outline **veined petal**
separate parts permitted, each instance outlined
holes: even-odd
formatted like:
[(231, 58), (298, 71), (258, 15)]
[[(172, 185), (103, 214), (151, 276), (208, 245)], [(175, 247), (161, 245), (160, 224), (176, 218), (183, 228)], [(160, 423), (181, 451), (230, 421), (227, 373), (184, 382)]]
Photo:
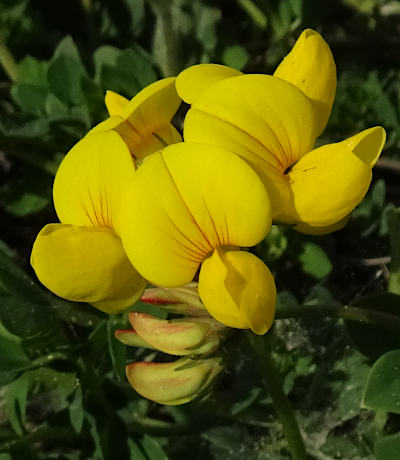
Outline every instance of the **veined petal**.
[(217, 246), (253, 246), (265, 237), (271, 225), (271, 217), (269, 199), (262, 183), (255, 172), (240, 158), (227, 151), (205, 145), (180, 143), (165, 148), (162, 153), (156, 153), (147, 158), (135, 174), (135, 179), (131, 186), (126, 199), (131, 205), (125, 211), (122, 239), (126, 251), (140, 273), (150, 281), (159, 286), (170, 287), (182, 285), (191, 281), (203, 259)]
[(296, 87), (280, 79), (264, 75), (246, 75), (223, 80), (213, 85), (196, 100), (185, 119), (184, 136), (186, 142), (201, 142), (227, 149), (239, 155), (253, 167), (262, 179), (271, 197), (273, 216), (275, 220), (282, 215), (290, 214), (287, 185), (283, 176), (286, 169), (296, 162), (313, 147), (315, 140), (314, 112), (310, 100)]
[(105, 103), (110, 116), (116, 115), (120, 115), (124, 106), (129, 103), (129, 100), (123, 96), (117, 93), (110, 90), (107, 90), (105, 98)]
[(289, 174), (291, 191), (293, 195), (294, 205), (299, 221), (314, 226), (326, 226), (334, 224), (346, 217), (360, 202), (367, 192), (372, 176), (371, 166), (376, 160), (382, 150), (385, 139), (385, 131), (380, 127), (376, 127), (364, 131), (344, 141), (334, 144), (327, 145), (311, 151), (296, 163)]
[(242, 75), (242, 72), (227, 66), (216, 64), (198, 64), (190, 67), (181, 72), (176, 79), (176, 86), (178, 94), (186, 103), (191, 104), (209, 87), (221, 80), (232, 77)]
[(322, 37), (316, 32), (310, 29), (306, 29), (302, 33), (291, 51), (284, 59), (275, 71), (274, 76), (287, 81), (298, 87), (305, 95), (311, 99), (316, 115), (316, 122), (318, 126), (317, 136), (323, 131), (329, 118), (335, 96), (337, 80), (336, 75), (336, 67), (332, 53), (328, 45)]
[(54, 204), (58, 216), (61, 222), (81, 226), (105, 227), (115, 229), (118, 233), (120, 209), (123, 204), (121, 200), (122, 190), (126, 184), (132, 182), (135, 169), (131, 155), (125, 143), (119, 135), (113, 131), (102, 132), (98, 131), (86, 136), (73, 147), (64, 158), (56, 174), (53, 191)]
[(97, 308), (108, 313), (114, 313), (124, 310), (139, 299), (145, 288), (145, 282), (132, 266), (123, 249), (120, 239), (112, 232), (106, 229), (58, 224), (49, 224), (44, 227), (38, 235), (33, 246), (31, 258), (31, 263), (39, 280), (50, 290), (57, 295), (71, 301), (88, 302), (92, 304)]
[(199, 281), (199, 293), (204, 305), (213, 317), (227, 326), (238, 328), (250, 328), (257, 334), (264, 334), (272, 325), (275, 313), (276, 291), (274, 280), (267, 266), (258, 258), (250, 253), (242, 251), (226, 251), (216, 249), (211, 256), (203, 262), (200, 272)]

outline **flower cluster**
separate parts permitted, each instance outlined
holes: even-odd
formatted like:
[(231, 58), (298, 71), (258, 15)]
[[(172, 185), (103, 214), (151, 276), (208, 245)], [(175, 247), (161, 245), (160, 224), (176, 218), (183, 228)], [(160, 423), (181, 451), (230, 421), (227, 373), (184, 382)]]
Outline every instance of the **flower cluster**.
[[(265, 263), (245, 249), (256, 245), (266, 237), (273, 221), (292, 225), (298, 231), (309, 234), (329, 233), (344, 226), (350, 214), (366, 194), (372, 178), (372, 169), (386, 141), (383, 127), (373, 127), (340, 142), (315, 148), (316, 139), (326, 127), (336, 92), (336, 69), (330, 48), (318, 33), (308, 29), (303, 32), (292, 50), (272, 75), (245, 75), (235, 69), (215, 64), (194, 65), (173, 78), (163, 79), (145, 88), (130, 101), (110, 91), (105, 95), (109, 118), (95, 127), (67, 153), (56, 174), (53, 192), (54, 204), (60, 223), (45, 225), (33, 245), (31, 262), (40, 281), (55, 294), (73, 301), (87, 302), (106, 313), (117, 313), (130, 307), (143, 295), (147, 282), (162, 288), (178, 288), (197, 279), (201, 314), (190, 314), (187, 307), (181, 311), (190, 317), (163, 321), (144, 315), (131, 313), (132, 331), (117, 331), (117, 337), (126, 344), (144, 346), (184, 357), (171, 363), (135, 363), (127, 367), (128, 379), (141, 394), (163, 403), (178, 404), (202, 393), (221, 368), (220, 358), (205, 358), (219, 345), (225, 326), (250, 330), (263, 335), (273, 324), (276, 294), (274, 279)], [(182, 101), (190, 105), (184, 121), (183, 139), (171, 122)], [(156, 387), (175, 388), (160, 397), (148, 390), (152, 380)], [(179, 375), (191, 387), (178, 390), (171, 383)]]

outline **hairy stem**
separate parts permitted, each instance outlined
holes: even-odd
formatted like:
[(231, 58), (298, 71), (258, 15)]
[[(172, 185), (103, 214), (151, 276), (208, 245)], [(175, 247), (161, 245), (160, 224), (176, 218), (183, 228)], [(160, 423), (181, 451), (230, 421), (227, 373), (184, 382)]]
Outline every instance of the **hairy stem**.
[(282, 425), (282, 428), (286, 438), (291, 455), (294, 460), (307, 460), (307, 455), (302, 437), (296, 419), (293, 409), (283, 390), (281, 379), (274, 364), (270, 346), (270, 333), (263, 337), (257, 336), (250, 332), (246, 332), (248, 340), (251, 345), (260, 364), (260, 368), (262, 371), (262, 377), (272, 399), (273, 404)]
[(18, 76), (18, 67), (13, 57), (8, 48), (0, 36), (0, 63), (4, 70), (12, 81), (16, 80)]
[(350, 306), (324, 305), (314, 305), (312, 306), (305, 306), (287, 307), (277, 310), (276, 315), (276, 319), (297, 318), (312, 316), (334, 317), (352, 321), (375, 325), (389, 330), (400, 331), (400, 317), (379, 311)]

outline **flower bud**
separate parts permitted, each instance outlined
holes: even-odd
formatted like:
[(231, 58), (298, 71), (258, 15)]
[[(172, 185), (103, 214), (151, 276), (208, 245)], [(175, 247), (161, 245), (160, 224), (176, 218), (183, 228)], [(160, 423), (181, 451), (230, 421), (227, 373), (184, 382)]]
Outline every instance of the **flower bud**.
[(116, 330), (114, 333), (115, 338), (125, 345), (129, 346), (147, 348), (152, 349), (156, 349), (144, 340), (132, 329), (120, 330)]
[(224, 331), (227, 329), (223, 325), (210, 318), (183, 318), (168, 320), (163, 320), (146, 314), (135, 312), (130, 312), (129, 319), (134, 330), (141, 339), (152, 347), (166, 353), (179, 356), (192, 355), (201, 355), (210, 354), (218, 347)]
[(193, 282), (181, 287), (173, 288), (154, 288), (146, 289), (141, 299), (145, 303), (160, 305), (168, 311), (174, 313), (183, 314), (191, 316), (209, 316), (200, 299), (197, 288), (198, 284)]
[(170, 363), (138, 362), (134, 362), (126, 367), (126, 373), (128, 380), (131, 385), (141, 396), (161, 404), (168, 405), (177, 405), (186, 403), (198, 397), (206, 395), (210, 390), (211, 385), (218, 374), (222, 371), (223, 367), (221, 358), (215, 358), (195, 360), (186, 357)]

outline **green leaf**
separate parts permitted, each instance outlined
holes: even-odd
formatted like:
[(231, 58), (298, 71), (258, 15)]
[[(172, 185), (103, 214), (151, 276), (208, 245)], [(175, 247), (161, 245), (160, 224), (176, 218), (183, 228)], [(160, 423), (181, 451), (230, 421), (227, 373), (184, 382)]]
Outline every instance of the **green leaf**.
[(96, 50), (94, 57), (96, 72), (96, 81), (100, 82), (104, 90), (109, 89), (122, 94), (129, 98), (133, 97), (139, 90), (156, 80), (156, 75), (152, 66), (148, 59), (138, 52), (132, 49), (120, 50), (111, 46), (102, 46)]
[(73, 399), (69, 407), (69, 415), (71, 424), (75, 430), (78, 434), (81, 432), (83, 424), (84, 418), (84, 414), (82, 402), (82, 392), (81, 387), (82, 386), (78, 385), (74, 393)]
[(249, 55), (246, 49), (238, 44), (233, 46), (227, 47), (224, 51), (222, 59), (223, 63), (228, 66), (241, 70), (247, 65), (249, 59)]
[(0, 460), (12, 460), (12, 459), (11, 455), (7, 453), (2, 453), (4, 454), (0, 454)]
[(27, 373), (26, 373), (8, 385), (5, 390), (4, 395), (5, 411), (12, 426), (16, 433), (21, 436), (23, 433), (23, 428), (25, 423), (26, 413), (26, 407), (28, 394), (31, 387), (31, 382)]
[(400, 350), (394, 350), (385, 354), (375, 362), (371, 369), (364, 392), (363, 399), (363, 404), (367, 407), (377, 410), (380, 409), (400, 414)]
[(385, 205), (386, 195), (386, 184), (384, 180), (378, 180), (375, 184), (372, 190), (371, 196), (373, 204), (379, 208), (379, 209), (383, 209), (384, 205)]
[(51, 91), (64, 103), (70, 105), (77, 105), (81, 103), (83, 98), (83, 93), (81, 87), (81, 79), (84, 73), (82, 65), (71, 57), (65, 55), (61, 55), (51, 61), (48, 72), (48, 79)]
[(389, 291), (396, 294), (400, 294), (400, 208), (396, 208), (388, 211), (387, 215), (391, 248), (391, 254), (390, 275), (389, 279), (388, 286)]
[[(388, 351), (396, 349), (400, 349), (400, 337), (398, 333), (377, 327), (373, 325), (363, 324), (353, 321), (347, 321), (346, 324), (349, 332), (354, 343), (360, 352), (369, 357), (375, 360)], [(369, 310), (373, 310), (389, 314), (400, 317), (400, 296), (387, 292), (378, 292), (361, 297), (352, 302), (353, 306)], [(370, 339), (374, 336), (374, 340)]]
[(399, 456), (400, 448), (400, 433), (396, 433), (396, 434), (389, 436), (384, 437), (376, 442), (375, 447), (376, 460), (398, 460)]
[(300, 262), (302, 266), (303, 271), (317, 279), (321, 279), (325, 277), (330, 273), (332, 269), (332, 265), (328, 257), (324, 251), (321, 247), (313, 243), (305, 243), (302, 252), (299, 257)]
[(47, 62), (41, 61), (27, 55), (18, 65), (18, 78), (11, 90), (11, 94), (14, 100), (19, 106), (24, 113), (35, 115), (39, 115), (43, 113), (46, 98), (48, 94), (47, 76), (48, 64)]
[(48, 93), (47, 87), (30, 84), (21, 83), (17, 83), (12, 87), (11, 94), (14, 100), (19, 106), (24, 113), (35, 115), (40, 115), (44, 112), (45, 104)]
[(83, 66), (79, 52), (71, 36), (66, 36), (58, 44), (53, 56), (53, 59), (62, 56), (68, 57), (72, 59)]
[(130, 460), (148, 460), (148, 459), (141, 450), (139, 446), (132, 438), (128, 438), (128, 447), (130, 456)]
[(89, 424), (89, 430), (93, 440), (95, 448), (94, 451), (93, 456), (88, 460), (104, 460), (104, 457), (99, 435), (97, 427), (96, 420), (92, 415), (86, 412), (85, 417)]
[(213, 7), (204, 5), (200, 5), (197, 3), (193, 3), (193, 14), (196, 19), (195, 23), (196, 29), (196, 36), (199, 41), (207, 53), (212, 53), (216, 48), (218, 41), (217, 26), (222, 17), (220, 9)]
[(68, 398), (74, 390), (76, 382), (76, 377), (74, 373), (60, 372), (53, 369), (43, 367), (35, 370), (27, 371), (11, 383), (6, 386), (4, 394), (5, 408), (6, 412), (13, 427), (17, 434), (22, 435), (26, 417), (26, 410), (27, 400), (29, 392), (40, 385), (44, 385), (48, 390), (52, 390), (52, 395), (50, 407), (53, 413), (64, 409), (69, 405)]
[(19, 67), (18, 83), (22, 83), (29, 84), (33, 85), (46, 86), (47, 80), (48, 62), (39, 60), (31, 56), (27, 56), (19, 62), (18, 69)]
[(8, 203), (5, 207), (6, 211), (12, 214), (20, 217), (39, 212), (47, 206), (50, 202), (49, 197), (45, 197), (31, 192), (24, 192), (18, 199)]
[(177, 28), (172, 11), (168, 4), (162, 0), (151, 0), (150, 2), (153, 12), (156, 17), (153, 39), (152, 53), (154, 60), (158, 65), (164, 77), (174, 76), (181, 71), (180, 59), (182, 43), (181, 40), (182, 39)]
[(23, 370), (29, 367), (31, 363), (29, 359), (21, 346), (20, 341), (16, 341), (2, 335), (0, 335), (0, 383), (3, 376), (8, 373)]
[[(24, 338), (24, 340), (34, 337), (41, 337), (44, 345), (51, 343), (64, 343), (65, 339), (65, 334), (54, 310), (50, 304), (52, 296), (35, 284), (32, 280), (17, 264), (12, 251), (0, 240), (0, 320), (9, 331), (14, 334)], [(51, 327), (47, 326), (51, 323)]]
[(123, 382), (125, 379), (126, 347), (114, 337), (114, 331), (122, 326), (112, 316), (107, 322), (107, 328), (108, 346), (113, 366), (113, 370), (119, 381)]
[(150, 460), (168, 460), (168, 458), (160, 444), (156, 439), (145, 434), (141, 441), (141, 445)]

